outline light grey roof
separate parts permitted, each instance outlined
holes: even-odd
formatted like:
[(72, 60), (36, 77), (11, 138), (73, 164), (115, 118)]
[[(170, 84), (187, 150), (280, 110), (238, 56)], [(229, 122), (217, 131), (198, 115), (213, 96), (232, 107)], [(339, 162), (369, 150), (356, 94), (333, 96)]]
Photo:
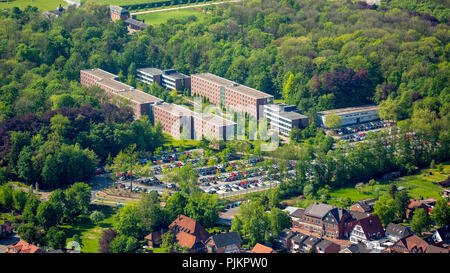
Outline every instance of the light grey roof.
[(236, 232), (229, 232), (227, 233), (222, 233), (211, 236), (211, 238), (214, 242), (217, 247), (223, 247), (235, 244), (239, 244), (241, 243), (241, 239), (238, 233)]
[(308, 119), (308, 117), (306, 116), (293, 111), (289, 112), (279, 112), (278, 115), (284, 118), (291, 120)]
[(313, 247), (322, 240), (322, 239), (315, 237), (311, 236), (308, 238), (303, 242), (305, 245)]
[(394, 236), (402, 238), (413, 234), (413, 232), (406, 227), (392, 223), (389, 223), (387, 227), (386, 228), (386, 233), (387, 233)]
[(318, 115), (331, 115), (329, 114), (341, 115), (355, 113), (361, 112), (374, 110), (378, 110), (379, 108), (379, 106), (375, 105), (365, 105), (367, 106), (353, 107), (343, 108), (330, 110), (317, 112)]
[(347, 247), (346, 249), (350, 251), (352, 253), (371, 253), (371, 252), (364, 244), (360, 243), (356, 244), (353, 244)]
[(162, 70), (155, 68), (140, 68), (136, 70), (139, 72), (140, 72), (148, 74), (153, 76), (156, 75), (160, 75), (162, 74)]
[(163, 70), (162, 73), (164, 78), (167, 78), (175, 80), (180, 79), (185, 79), (190, 77), (186, 75), (176, 71), (177, 70), (171, 69), (166, 69), (168, 70)]
[(299, 233), (295, 235), (292, 239), (295, 243), (299, 243), (299, 244), (303, 242), (307, 239), (309, 238), (309, 236), (302, 233)]
[(323, 218), (330, 210), (334, 208), (334, 206), (322, 203), (315, 203), (310, 205), (306, 208), (305, 213), (307, 215), (312, 216), (320, 218)]
[(305, 212), (305, 210), (300, 208), (297, 208), (296, 210), (291, 213), (290, 214), (291, 217), (300, 218), (302, 218)]
[(324, 239), (323, 240), (319, 242), (316, 246), (317, 247), (322, 250), (324, 250), (328, 247), (333, 244), (336, 244), (328, 240)]
[(146, 24), (145, 23), (138, 20), (132, 19), (133, 18), (129, 18), (125, 20), (126, 24), (127, 24), (137, 27), (141, 29), (146, 29), (144, 28), (148, 25)]
[(122, 7), (114, 5), (110, 5), (110, 11), (117, 14), (126, 14), (130, 12), (126, 9)]

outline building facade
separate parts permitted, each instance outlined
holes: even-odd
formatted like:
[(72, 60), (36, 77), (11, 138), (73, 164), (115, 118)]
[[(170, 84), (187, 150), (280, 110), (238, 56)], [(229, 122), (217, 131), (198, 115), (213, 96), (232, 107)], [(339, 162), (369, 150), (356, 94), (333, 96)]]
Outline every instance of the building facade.
[(210, 73), (202, 73), (191, 75), (191, 96), (200, 96), (208, 99), (210, 103), (218, 105), (238, 113), (247, 113), (259, 119), (263, 117), (263, 106), (273, 102), (273, 96), (254, 89), (223, 78)]
[(172, 136), (177, 139), (191, 139), (200, 140), (204, 136), (209, 139), (224, 140), (231, 140), (234, 136), (236, 123), (210, 113), (206, 114), (194, 112), (187, 108), (174, 104), (165, 103), (154, 106), (154, 117), (155, 123), (160, 122), (162, 126), (162, 131)]
[(178, 90), (182, 91), (186, 89), (190, 91), (190, 77), (178, 72), (174, 69), (161, 70), (156, 68), (141, 68), (137, 70), (137, 79), (147, 84), (151, 84), (155, 82), (165, 88), (173, 90)]
[(80, 83), (85, 86), (89, 87), (93, 86), (97, 86), (103, 89), (110, 96), (125, 102), (133, 109), (134, 117), (136, 120), (145, 115), (149, 117), (153, 122), (153, 106), (161, 103), (164, 101), (160, 99), (119, 81), (119, 77), (115, 75), (100, 69), (88, 69), (80, 71)]
[(280, 134), (287, 136), (288, 137), (293, 127), (302, 128), (306, 128), (309, 124), (309, 118), (301, 114), (299, 110), (293, 105), (279, 104), (268, 104), (264, 106), (264, 116), (269, 123), (272, 129), (278, 130)]
[(318, 125), (327, 128), (326, 124), (326, 120), (327, 116), (334, 115), (341, 117), (342, 121), (341, 126), (345, 126), (358, 124), (373, 121), (380, 119), (378, 113), (379, 106), (363, 106), (361, 107), (353, 107), (345, 108), (323, 111), (317, 113), (318, 119)]
[(119, 6), (111, 5), (110, 6), (110, 16), (112, 21), (116, 21), (121, 19), (125, 21), (126, 20), (129, 18), (130, 18), (130, 14), (128, 10)]

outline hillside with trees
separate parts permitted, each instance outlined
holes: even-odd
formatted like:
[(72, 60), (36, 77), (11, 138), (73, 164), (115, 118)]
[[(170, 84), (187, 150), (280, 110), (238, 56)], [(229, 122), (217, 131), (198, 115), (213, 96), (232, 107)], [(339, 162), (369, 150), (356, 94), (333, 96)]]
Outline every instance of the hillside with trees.
[[(141, 67), (175, 68), (181, 72), (188, 74), (207, 71), (261, 90), (298, 107), (313, 119), (317, 111), (375, 103), (381, 105), (380, 116), (385, 119), (402, 120), (411, 118), (415, 125), (441, 143), (449, 143), (448, 126), (450, 93), (448, 87), (449, 77), (448, 50), (449, 28), (447, 15), (449, 8), (445, 1), (421, 1), (417, 5), (410, 4), (416, 1), (386, 1), (379, 7), (351, 1), (273, 0), (253, 0), (207, 8), (210, 15), (198, 21), (195, 17), (173, 20), (157, 26), (148, 26), (146, 30), (137, 34), (129, 34), (123, 21), (110, 22), (108, 7), (89, 2), (79, 9), (69, 9), (61, 18), (51, 22), (40, 15), (36, 8), (1, 10), (0, 17), (3, 23), (0, 29), (0, 147), (2, 172), (25, 181), (36, 176), (46, 185), (51, 186), (61, 177), (69, 177), (67, 184), (85, 178), (96, 164), (134, 143), (140, 151), (150, 151), (161, 145), (160, 128), (153, 128), (147, 120), (132, 122), (129, 107), (112, 105), (98, 88), (84, 88), (78, 82), (80, 69), (98, 67), (119, 75), (123, 81), (136, 86), (135, 70)], [(67, 158), (77, 158), (86, 165), (79, 174), (55, 170)], [(164, 91), (144, 87), (145, 92), (156, 93)], [(309, 128), (301, 135), (310, 136), (315, 128)], [(147, 132), (147, 137), (137, 137), (142, 132)]]

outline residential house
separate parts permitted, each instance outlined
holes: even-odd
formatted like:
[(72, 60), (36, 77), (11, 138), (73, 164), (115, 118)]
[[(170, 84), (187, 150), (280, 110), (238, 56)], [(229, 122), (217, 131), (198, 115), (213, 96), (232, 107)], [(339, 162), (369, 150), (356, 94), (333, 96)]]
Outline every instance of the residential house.
[(346, 219), (344, 223), (344, 236), (345, 238), (349, 238), (352, 231), (353, 231), (354, 227), (358, 222), (359, 220), (370, 217), (371, 215), (370, 213), (366, 213), (358, 211), (354, 211), (350, 210), (349, 213), (351, 216)]
[(412, 219), (413, 214), (416, 209), (421, 208), (425, 210), (428, 214), (429, 208), (425, 203), (424, 203), (420, 201), (416, 201), (415, 199), (410, 199), (410, 204), (409, 202), (408, 207), (406, 211), (406, 218), (408, 219)]
[(315, 252), (316, 248), (316, 246), (322, 239), (313, 236), (309, 236), (306, 240), (303, 241), (303, 248), (307, 253), (311, 252)]
[(393, 223), (389, 223), (386, 228), (385, 233), (385, 234), (391, 241), (396, 242), (401, 239), (405, 237), (407, 237), (414, 234), (410, 229), (404, 226), (398, 225)]
[(300, 223), (301, 223), (304, 216), (305, 209), (297, 208), (299, 209), (297, 209), (290, 213), (290, 216), (292, 220), (292, 223), (293, 227), (298, 228), (302, 227), (301, 226)]
[(369, 213), (373, 212), (373, 208), (375, 203), (377, 199), (364, 199), (358, 201), (348, 209), (351, 211), (356, 211), (364, 213)]
[(290, 246), (291, 244), (290, 252), (299, 253), (304, 252), (306, 251), (306, 247), (303, 243), (305, 240), (309, 238), (309, 236), (302, 233), (297, 233), (296, 235), (292, 237)]
[(211, 236), (210, 238), (206, 240), (205, 245), (208, 253), (240, 253), (241, 243), (241, 238), (237, 232), (229, 232), (227, 233), (222, 233)]
[(274, 253), (275, 251), (271, 248), (261, 244), (258, 243), (252, 248), (251, 253)]
[(361, 243), (356, 243), (342, 249), (339, 253), (371, 253), (372, 251), (372, 250), (367, 248), (366, 245), (365, 245)]
[(0, 224), (0, 239), (6, 238), (10, 236), (13, 232), (13, 227), (9, 224)]
[(161, 235), (167, 231), (167, 229), (161, 229), (161, 230), (150, 232), (145, 238), (147, 241), (148, 246), (151, 248), (157, 247), (162, 243), (162, 239)]
[(297, 211), (293, 213), (298, 213), (295, 218), (297, 218), (296, 222), (294, 227), (305, 230), (316, 234), (320, 236), (326, 236), (334, 238), (338, 238), (343, 237), (344, 233), (345, 226), (344, 225), (347, 219), (352, 217), (347, 210), (338, 207), (316, 202), (316, 203), (309, 205), (301, 217), (301, 212)]
[(45, 253), (44, 249), (43, 251), (39, 246), (36, 246), (32, 244), (30, 244), (22, 240), (20, 240), (20, 241), (12, 245), (8, 246), (8, 253)]
[(324, 239), (315, 245), (315, 253), (339, 253), (340, 249), (341, 251), (341, 246), (331, 241)]
[(445, 244), (450, 244), (450, 227), (448, 224), (447, 226), (439, 228), (430, 236), (429, 240), (426, 240), (430, 243), (434, 245), (441, 246)]
[(369, 247), (369, 242), (378, 240), (384, 237), (385, 233), (383, 227), (379, 218), (377, 215), (370, 215), (372, 216), (358, 220), (358, 221), (350, 235), (350, 241), (353, 243), (362, 243)]
[(432, 245), (429, 245), (425, 251), (425, 253), (450, 253), (450, 250), (449, 249), (436, 246)]
[(396, 242), (392, 247), (392, 252), (401, 253), (424, 253), (427, 248), (429, 245), (428, 243), (417, 236), (415, 235), (411, 235), (407, 237), (405, 237)]
[(442, 181), (438, 183), (440, 186), (445, 188), (450, 187), (450, 176), (448, 176), (447, 179)]
[(169, 230), (175, 234), (176, 239), (176, 243), (182, 246), (189, 248), (193, 252), (201, 252), (204, 248), (204, 243), (210, 236), (210, 235), (199, 222), (195, 220), (184, 215), (179, 215), (169, 226)]
[(288, 229), (284, 229), (283, 231), (279, 233), (277, 240), (277, 241), (280, 245), (282, 249), (283, 248), (289, 251), (290, 250), (292, 246), (291, 242), (292, 238), (298, 234), (298, 233), (292, 230)]

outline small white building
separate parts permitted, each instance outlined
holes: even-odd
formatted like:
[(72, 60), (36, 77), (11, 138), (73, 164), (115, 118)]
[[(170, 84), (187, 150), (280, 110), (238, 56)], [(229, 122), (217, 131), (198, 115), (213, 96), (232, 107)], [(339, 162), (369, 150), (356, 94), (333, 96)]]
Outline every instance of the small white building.
[(380, 106), (370, 106), (352, 107), (323, 111), (317, 113), (318, 119), (318, 125), (327, 128), (326, 123), (327, 116), (334, 115), (338, 116), (342, 118), (342, 122), (341, 126), (345, 126), (352, 125), (374, 121), (379, 119), (378, 110)]

